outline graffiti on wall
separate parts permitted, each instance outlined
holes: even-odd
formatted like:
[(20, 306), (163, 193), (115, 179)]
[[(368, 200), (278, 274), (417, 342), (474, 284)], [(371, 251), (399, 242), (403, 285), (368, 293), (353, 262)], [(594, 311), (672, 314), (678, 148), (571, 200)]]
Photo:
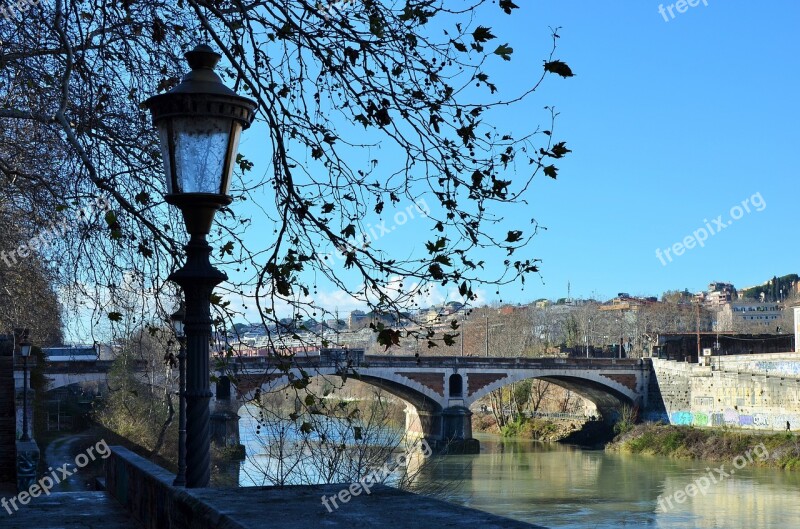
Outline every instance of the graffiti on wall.
[[(662, 414), (648, 414), (645, 418), (650, 421), (667, 419), (670, 424), (692, 426), (726, 426), (778, 430), (785, 430), (788, 421), (791, 429), (800, 429), (800, 415), (759, 413), (751, 414), (741, 414), (733, 409), (727, 409), (720, 412), (713, 413), (682, 411), (674, 411), (666, 417)], [(659, 415), (658, 419), (650, 416)]]
[(800, 362), (792, 361), (753, 361), (742, 365), (741, 370), (744, 371), (752, 371), (766, 374), (779, 375), (800, 376)]
[(671, 424), (680, 425), (692, 425), (693, 416), (691, 412), (685, 411), (678, 411), (671, 414), (670, 420)]

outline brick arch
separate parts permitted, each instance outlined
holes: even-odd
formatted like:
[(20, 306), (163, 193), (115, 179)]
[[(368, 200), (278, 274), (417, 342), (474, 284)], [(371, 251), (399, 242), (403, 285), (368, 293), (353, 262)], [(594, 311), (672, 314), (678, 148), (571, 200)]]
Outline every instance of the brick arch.
[[(413, 373), (369, 374), (361, 373), (357, 374), (349, 374), (348, 378), (354, 379), (381, 389), (407, 402), (418, 411), (431, 412), (438, 412), (442, 410), (441, 401), (443, 397), (444, 383), (437, 385), (432, 377), (420, 377)], [(236, 389), (236, 397), (244, 403), (251, 401), (259, 389), (268, 392), (282, 389), (291, 384), (286, 373), (273, 373), (262, 375), (240, 375), (233, 385)], [(324, 368), (314, 369), (312, 379), (320, 376), (329, 377), (340, 377), (334, 369)], [(438, 377), (444, 379), (444, 374)]]
[(499, 389), (509, 384), (530, 379), (542, 379), (570, 390), (594, 403), (601, 412), (613, 410), (623, 405), (639, 404), (640, 399), (635, 374), (623, 375), (592, 373), (593, 372), (578, 374), (566, 370), (554, 369), (545, 369), (541, 370), (512, 370), (494, 373), (477, 373), (479, 379), (474, 384), (470, 382), (471, 373), (467, 375), (467, 381), (468, 395), (464, 404), (470, 405), (494, 390)]

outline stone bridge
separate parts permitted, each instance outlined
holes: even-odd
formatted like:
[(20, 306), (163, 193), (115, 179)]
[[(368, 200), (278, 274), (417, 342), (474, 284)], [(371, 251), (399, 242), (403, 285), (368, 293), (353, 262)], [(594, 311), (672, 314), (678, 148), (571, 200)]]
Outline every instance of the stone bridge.
[[(89, 382), (100, 382), (104, 385), (108, 378), (108, 373), (113, 365), (113, 361), (109, 360), (96, 360), (92, 361), (48, 362), (47, 363), (43, 372), (47, 380), (46, 391), (49, 391), (68, 386), (72, 384), (81, 384)], [(18, 367), (15, 374), (20, 380), (19, 385), (21, 388), (21, 382), (22, 374)]]
[[(609, 418), (623, 404), (646, 407), (652, 365), (650, 359), (593, 359), (478, 357), (426, 357), (365, 355), (359, 350), (324, 350), (319, 356), (273, 357), (245, 357), (236, 359), (229, 367), (234, 379), (235, 400), (213, 399), (212, 404), (214, 437), (226, 444), (238, 444), (238, 408), (255, 398), (258, 393), (281, 390), (306, 373), (312, 376), (347, 376), (382, 389), (407, 402), (406, 427), (408, 435), (424, 437), (432, 446), (470, 452), (478, 451), (478, 442), (473, 439), (470, 406), (490, 392), (512, 383), (534, 378), (550, 382), (570, 390), (594, 403), (602, 416)], [(48, 362), (45, 372), (50, 390), (76, 383), (105, 381), (113, 362), (97, 360), (89, 362)], [(21, 388), (21, 372), (14, 370), (19, 382)]]
[(347, 357), (326, 355), (281, 359), (273, 357), (241, 358), (232, 365), (237, 397), (240, 403), (250, 402), (260, 392), (269, 392), (287, 387), (291, 381), (303, 377), (304, 372), (312, 376), (346, 376), (380, 388), (410, 404), (406, 421), (407, 433), (424, 437), (430, 443), (441, 448), (456, 446), (459, 451), (475, 452), (479, 445), (472, 435), (470, 406), (492, 391), (512, 383), (534, 378), (545, 380), (570, 390), (593, 402), (604, 417), (609, 418), (624, 403), (646, 408), (651, 366), (650, 359), (595, 359), (456, 357), (367, 356), (351, 352)]

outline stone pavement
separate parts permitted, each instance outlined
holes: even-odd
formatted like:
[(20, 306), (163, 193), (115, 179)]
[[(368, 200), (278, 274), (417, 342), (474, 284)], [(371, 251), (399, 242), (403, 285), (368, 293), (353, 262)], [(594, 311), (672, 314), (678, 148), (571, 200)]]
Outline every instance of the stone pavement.
[(413, 494), (385, 486), (375, 486), (369, 495), (363, 494), (350, 498), (347, 504), (338, 503), (338, 509), (327, 509), (322, 502), (322, 496), (334, 497), (348, 486), (347, 485), (294, 486), (283, 488), (197, 489), (190, 491), (191, 495), (214, 509), (222, 516), (228, 516), (236, 522), (241, 529), (258, 529), (276, 527), (287, 529), (317, 528), (344, 529), (379, 527), (383, 529), (477, 528), (484, 529), (545, 529), (541, 527), (426, 497)]
[[(140, 525), (109, 495), (104, 492), (75, 492), (73, 493), (56, 493), (31, 499), (28, 505), (19, 507), (19, 511), (13, 512), (13, 508), (9, 505), (13, 513), (9, 515), (6, 509), (0, 507), (0, 526), (4, 529), (141, 529)], [(7, 500), (13, 497), (13, 493), (4, 496)]]

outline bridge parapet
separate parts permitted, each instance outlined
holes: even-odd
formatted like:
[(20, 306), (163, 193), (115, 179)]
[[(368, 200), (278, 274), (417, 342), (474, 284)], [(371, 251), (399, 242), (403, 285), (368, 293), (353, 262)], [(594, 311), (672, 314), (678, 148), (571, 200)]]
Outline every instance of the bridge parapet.
[(650, 358), (631, 359), (565, 358), (521, 357), (471, 357), (449, 356), (425, 357), (380, 355), (367, 355), (349, 362), (323, 356), (294, 356), (244, 357), (236, 358), (231, 364), (235, 371), (244, 368), (261, 368), (285, 366), (310, 367), (332, 367), (337, 366), (373, 368), (384, 367), (456, 368), (487, 369), (507, 368), (524, 369), (558, 368), (569, 369), (605, 369), (609, 368), (637, 370), (642, 369), (650, 369), (652, 362)]

